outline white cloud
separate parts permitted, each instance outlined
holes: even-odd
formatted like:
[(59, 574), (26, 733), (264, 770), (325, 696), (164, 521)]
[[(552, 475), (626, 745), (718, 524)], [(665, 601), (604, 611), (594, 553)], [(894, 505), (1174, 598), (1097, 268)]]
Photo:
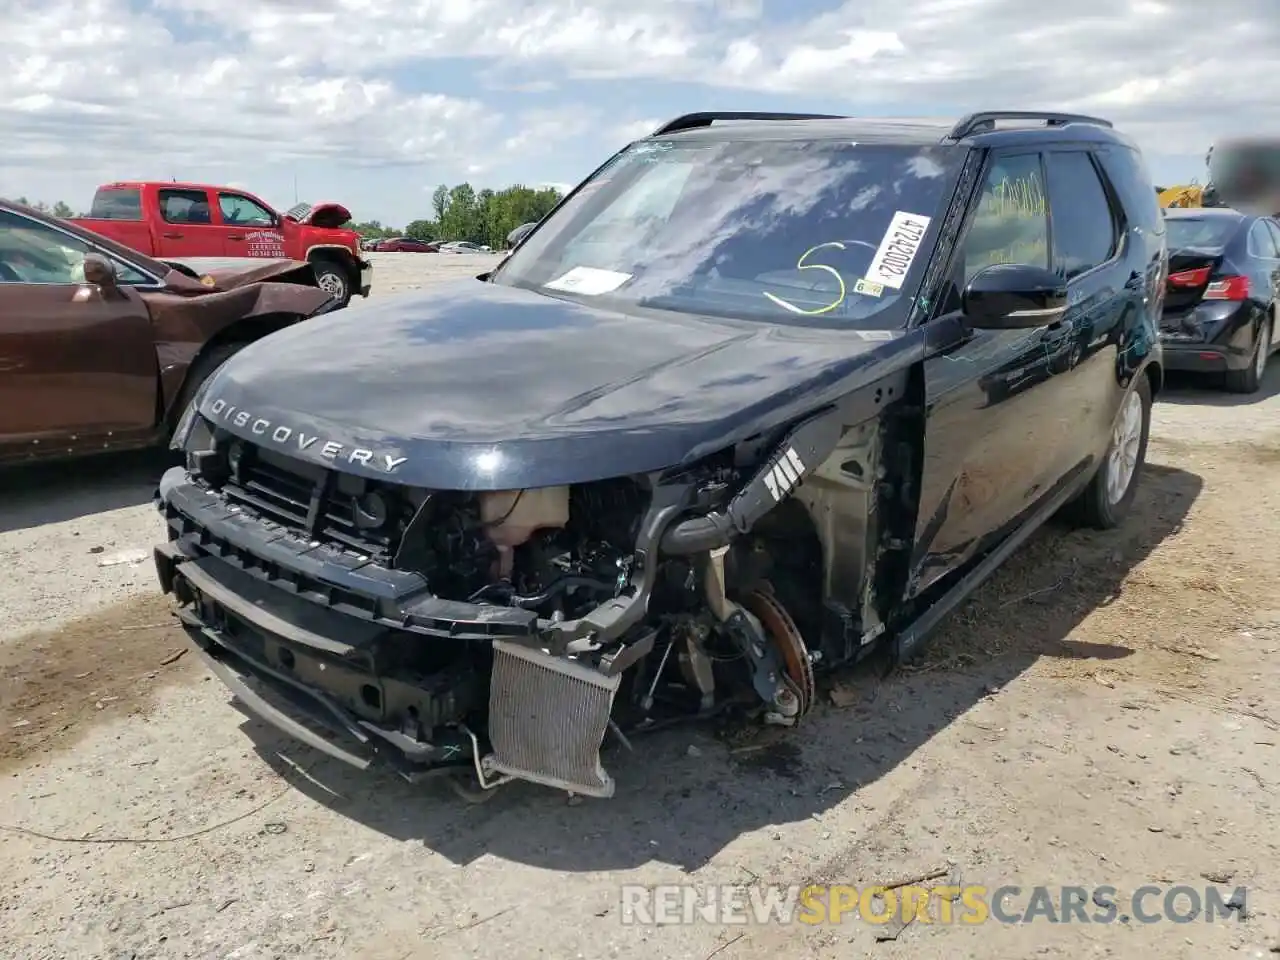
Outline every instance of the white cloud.
[(615, 126), (611, 132), (611, 138), (616, 140), (619, 148), (633, 141), (650, 135), (666, 121), (655, 119), (643, 119), (625, 123)]
[[(1149, 151), (1200, 158), (1213, 139), (1244, 131), (1280, 132), (1280, 110), (1272, 64), (1280, 39), (1276, 0), (1218, 0), (1209, 23), (1187, 29), (1185, 0), (1089, 0), (1030, 9), (1023, 0), (849, 0), (805, 21), (798, 5), (776, 23), (758, 0), (545, 0), (289, 0), (47, 0), (42, 4), (0, 0), (0, 123), (8, 136), (0, 158), (0, 191), (76, 199), (52, 186), (60, 178), (88, 189), (101, 179), (198, 175), (254, 183), (267, 169), (306, 165), (328, 196), (362, 190), (395, 213), (395, 167), (412, 164), (439, 178), (572, 178), (591, 170), (611, 150), (659, 125), (651, 117), (714, 107), (731, 95), (739, 105), (757, 92), (791, 96), (793, 109), (844, 103), (851, 112), (902, 113), (927, 105), (932, 114), (995, 107), (1063, 108), (1101, 112), (1134, 134)], [(656, 80), (700, 85), (673, 107), (671, 87), (647, 87)]]

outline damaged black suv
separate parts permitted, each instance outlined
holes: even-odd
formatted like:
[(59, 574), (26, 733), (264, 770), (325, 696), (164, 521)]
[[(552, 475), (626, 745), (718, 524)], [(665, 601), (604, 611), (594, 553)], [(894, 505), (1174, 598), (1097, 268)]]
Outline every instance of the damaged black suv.
[(683, 116), (620, 151), (577, 187), (490, 273), (449, 286), (374, 300), (250, 344), (208, 381), (176, 431), (186, 465), (167, 472), (157, 494), (170, 539), (155, 551), (160, 581), (209, 666), (249, 709), (313, 746), (363, 768), (379, 758), (410, 779), (448, 773), (475, 796), (514, 777), (593, 797), (615, 790), (600, 758), (604, 740), (733, 707), (760, 722), (795, 725), (815, 703), (815, 673), (882, 650), (899, 659), (914, 653), (927, 631), (1053, 513), (1103, 528), (1118, 525), (1134, 498), (1161, 373), (1157, 329), (1167, 272), (1163, 221), (1139, 151), (1103, 119), (1061, 114), (996, 112), (972, 115), (951, 126), (808, 115), (698, 114)]

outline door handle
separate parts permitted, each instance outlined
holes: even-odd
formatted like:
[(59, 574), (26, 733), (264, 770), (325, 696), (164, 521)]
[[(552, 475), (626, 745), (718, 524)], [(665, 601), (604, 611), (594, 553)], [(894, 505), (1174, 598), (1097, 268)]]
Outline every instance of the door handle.
[(184, 233), (173, 232), (170, 232), (162, 234), (163, 238), (168, 239), (180, 239), (184, 237)]
[(236, 234), (228, 235), (227, 239), (232, 240), (243, 240), (245, 239), (244, 235)]

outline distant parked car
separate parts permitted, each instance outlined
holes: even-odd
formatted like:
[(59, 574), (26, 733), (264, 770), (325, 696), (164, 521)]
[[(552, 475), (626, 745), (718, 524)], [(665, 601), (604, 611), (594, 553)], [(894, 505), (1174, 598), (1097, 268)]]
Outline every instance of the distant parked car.
[(1166, 294), (1160, 326), (1167, 369), (1224, 373), (1227, 390), (1247, 394), (1258, 391), (1269, 357), (1276, 348), (1275, 330), (1280, 292), (1280, 224), (1273, 218), (1249, 215), (1229, 208), (1167, 210), (1166, 222), (1169, 263)]
[(477, 244), (467, 241), (450, 241), (441, 245), (438, 252), (457, 254), (472, 254), (484, 252), (484, 250)]
[(412, 238), (395, 238), (384, 241), (378, 248), (379, 252), (435, 252), (439, 249), (429, 241), (424, 241)]
[(510, 248), (515, 248), (533, 229), (537, 225), (536, 221), (522, 224), (509, 233), (507, 237), (507, 243)]
[(166, 440), (198, 388), (222, 363), (248, 344), (299, 321), (339, 307), (342, 302), (320, 286), (313, 266), (301, 260), (223, 258), (220, 266), (196, 270), (195, 261), (156, 260), (98, 234), (20, 205), (0, 201), (0, 463), (73, 457), (93, 452), (146, 447)]

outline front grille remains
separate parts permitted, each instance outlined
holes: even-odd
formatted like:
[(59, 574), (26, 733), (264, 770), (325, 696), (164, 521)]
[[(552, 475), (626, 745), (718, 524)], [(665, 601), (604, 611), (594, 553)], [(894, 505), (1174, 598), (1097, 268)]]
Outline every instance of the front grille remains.
[(602, 766), (600, 753), (621, 675), (607, 677), (583, 665), (515, 644), (493, 641), (494, 657), (490, 690), (488, 731), (494, 754), (486, 762), (496, 771), (532, 782), (588, 796), (607, 798), (614, 794), (615, 783)]
[[(393, 553), (404, 519), (403, 512), (410, 509), (400, 498), (395, 488), (356, 476), (335, 472), (316, 465), (303, 463), (261, 448), (243, 444), (222, 492), (230, 501), (245, 507), (257, 515), (311, 539), (347, 548), (380, 561), (388, 560)], [(361, 500), (374, 492), (386, 501), (387, 517), (372, 517), (361, 511)]]

